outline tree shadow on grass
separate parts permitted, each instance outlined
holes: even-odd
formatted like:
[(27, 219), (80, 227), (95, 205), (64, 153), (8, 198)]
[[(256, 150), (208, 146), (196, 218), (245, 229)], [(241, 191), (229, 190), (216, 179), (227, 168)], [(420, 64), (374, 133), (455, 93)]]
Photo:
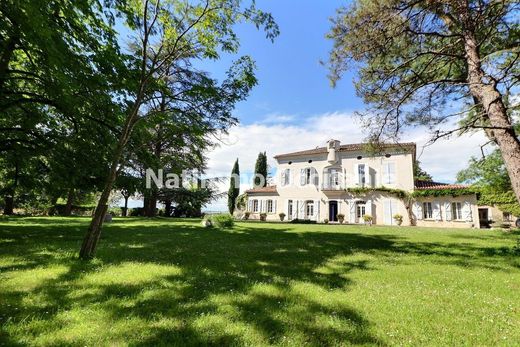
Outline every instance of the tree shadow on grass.
[[(112, 224), (104, 231), (96, 261), (84, 262), (75, 259), (83, 234), (83, 227), (44, 223), (28, 230), (21, 225), (0, 226), (0, 240), (7, 239), (12, 241), (3, 244), (2, 257), (13, 258), (12, 263), (2, 265), (8, 279), (25, 272), (29, 275), (36, 270), (64, 266), (64, 270), (42, 279), (29, 289), (9, 286), (0, 289), (3, 301), (0, 305), (0, 323), (7, 323), (13, 329), (4, 331), (3, 336), (9, 345), (22, 335), (30, 342), (35, 343), (32, 325), (24, 326), (27, 321), (35, 320), (47, 334), (56, 325), (54, 343), (71, 343), (58, 332), (63, 326), (63, 313), (72, 312), (89, 321), (89, 309), (101, 310), (107, 325), (112, 326), (110, 333), (100, 332), (98, 336), (78, 337), (72, 342), (90, 344), (120, 342), (133, 345), (179, 344), (185, 345), (272, 344), (287, 344), (289, 338), (294, 344), (309, 343), (315, 345), (360, 344), (385, 344), (371, 332), (371, 322), (362, 314), (346, 304), (352, 271), (372, 271), (371, 263), (365, 259), (350, 259), (348, 255), (367, 253), (389, 258), (397, 253), (431, 256), (433, 262), (456, 264), (472, 254), (503, 258), (508, 256), (491, 248), (465, 244), (409, 242), (396, 235), (331, 232), (294, 232), (297, 228), (288, 225), (274, 230), (267, 226), (241, 226), (231, 231), (202, 229), (195, 223), (143, 224), (142, 219), (134, 223)], [(463, 266), (491, 266), (480, 260), (467, 263)], [(124, 321), (135, 322), (127, 327)], [(40, 298), (33, 303), (30, 298)]]

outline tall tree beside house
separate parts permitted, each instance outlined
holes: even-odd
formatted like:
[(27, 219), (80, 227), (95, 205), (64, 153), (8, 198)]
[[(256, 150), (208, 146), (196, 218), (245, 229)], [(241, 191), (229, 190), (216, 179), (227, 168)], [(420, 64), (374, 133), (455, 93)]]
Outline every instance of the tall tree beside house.
[(267, 170), (268, 172), (267, 159), (266, 152), (264, 151), (259, 153), (255, 164), (255, 168), (254, 175), (255, 173), (254, 181), (254, 183), (253, 181), (255, 187), (265, 187), (267, 184)]
[[(129, 51), (131, 57), (129, 63), (134, 71), (130, 75), (134, 88), (120, 97), (126, 98), (128, 107), (113, 155), (102, 192), (80, 251), (80, 258), (89, 259), (94, 256), (101, 232), (104, 216), (108, 207), (108, 200), (124, 157), (124, 152), (136, 125), (140, 120), (149, 101), (155, 100), (156, 92), (167, 81), (176, 80), (177, 75), (182, 69), (191, 67), (194, 59), (219, 59), (219, 52), (237, 53), (239, 46), (238, 37), (233, 29), (237, 23), (245, 22), (264, 27), (267, 37), (273, 39), (278, 33), (278, 28), (270, 15), (257, 9), (254, 1), (226, 0), (191, 1), (187, 2), (142, 0), (121, 3), (121, 13), (130, 29), (129, 36), (133, 38)], [(257, 82), (250, 68), (239, 70), (247, 64), (247, 59), (243, 60), (230, 70), (231, 74), (237, 73), (241, 77), (230, 82), (237, 84), (230, 89), (247, 90)], [(212, 93), (212, 89), (197, 87), (193, 91), (201, 94)], [(231, 97), (238, 101), (243, 94), (237, 95), (216, 95), (216, 97)], [(222, 126), (224, 132), (229, 124), (229, 119), (220, 119)], [(201, 104), (193, 103), (191, 108), (197, 108)], [(189, 125), (185, 131), (191, 131)], [(208, 99), (202, 99), (203, 104)]]
[(233, 214), (236, 207), (236, 200), (240, 193), (240, 175), (238, 158), (237, 158), (232, 169), (230, 180), (230, 186), (228, 192), (228, 207), (230, 214)]
[[(374, 142), (398, 138), (402, 130), (410, 126), (425, 125), (432, 129), (432, 142), (441, 137), (467, 132), (474, 129), (485, 130), (487, 135), (500, 149), (516, 198), (520, 202), (520, 141), (514, 127), (515, 120), (508, 116), (513, 106), (507, 103), (508, 95), (516, 90), (520, 82), (520, 29), (518, 22), (520, 2), (505, 0), (492, 1), (464, 0), (430, 1), (393, 0), (371, 1), (356, 0), (350, 6), (339, 9), (329, 36), (335, 42), (330, 57), (330, 77), (333, 84), (350, 68), (358, 66), (358, 77), (355, 83), (357, 91), (371, 107), (362, 117), (370, 130), (369, 137)], [(452, 113), (454, 104), (461, 109), (459, 113)]]

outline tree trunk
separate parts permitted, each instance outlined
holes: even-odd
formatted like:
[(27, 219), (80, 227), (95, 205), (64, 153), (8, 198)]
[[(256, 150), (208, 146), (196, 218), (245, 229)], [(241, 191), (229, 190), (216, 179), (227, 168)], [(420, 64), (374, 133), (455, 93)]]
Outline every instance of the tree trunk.
[(68, 192), (67, 200), (66, 205), (64, 211), (64, 216), (70, 216), (72, 211), (73, 204), (74, 198), (74, 189), (72, 188), (70, 188)]
[(507, 169), (514, 192), (519, 203), (520, 201), (520, 143), (510, 120), (501, 94), (497, 88), (495, 82), (487, 76), (482, 68), (477, 41), (475, 37), (473, 25), (467, 4), (463, 2), (461, 17), (464, 27), (463, 33), (467, 64), (468, 64), (468, 76), (469, 88), (472, 96), (480, 102), (493, 130), (493, 137), (499, 147)]
[(124, 148), (130, 137), (137, 115), (139, 107), (137, 106), (139, 101), (136, 101), (136, 104), (130, 114), (125, 121), (120, 137), (113, 155), (109, 173), (106, 179), (104, 187), (97, 205), (89, 227), (85, 236), (80, 250), (79, 257), (86, 260), (94, 257), (99, 239), (104, 218), (108, 208), (108, 200), (117, 176), (118, 168), (120, 160), (121, 160)]
[(172, 201), (170, 200), (166, 200), (165, 203), (165, 215), (166, 217), (170, 217), (171, 215)]
[(14, 197), (11, 195), (6, 195), (4, 198), (5, 205), (4, 207), (3, 214), (6, 215), (13, 215), (14, 213)]
[(127, 217), (128, 208), (128, 204), (129, 196), (124, 196), (124, 207), (122, 212), (122, 216), (125, 217)]

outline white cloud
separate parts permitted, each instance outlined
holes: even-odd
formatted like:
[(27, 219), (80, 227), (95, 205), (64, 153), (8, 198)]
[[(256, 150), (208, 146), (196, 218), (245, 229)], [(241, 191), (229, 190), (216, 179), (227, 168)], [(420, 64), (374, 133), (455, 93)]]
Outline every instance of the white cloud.
[[(343, 144), (362, 142), (365, 136), (363, 129), (353, 114), (336, 112), (319, 115), (301, 120), (300, 124), (293, 124), (298, 120), (291, 116), (287, 116), (287, 120), (292, 117), (292, 125), (258, 123), (247, 125), (240, 125), (231, 129), (229, 135), (221, 146), (209, 153), (208, 175), (229, 175), (235, 159), (239, 158), (241, 173), (252, 173), (258, 153), (266, 150), (269, 166), (275, 167), (274, 155), (287, 152), (309, 149), (319, 146), (324, 146), (327, 140), (332, 138), (339, 139)], [(432, 145), (422, 148), (429, 141), (429, 135), (423, 130), (416, 129), (402, 136), (402, 142), (417, 142), (418, 156), (424, 170), (428, 171), (437, 181), (453, 182), (457, 172), (466, 166), (469, 158), (474, 155), (480, 155), (480, 145), (487, 141), (483, 134), (467, 135), (440, 140)], [(225, 209), (225, 202), (220, 201), (207, 208), (211, 209)], [(280, 119), (284, 119), (282, 115), (277, 115)], [(244, 185), (241, 191), (248, 187)]]

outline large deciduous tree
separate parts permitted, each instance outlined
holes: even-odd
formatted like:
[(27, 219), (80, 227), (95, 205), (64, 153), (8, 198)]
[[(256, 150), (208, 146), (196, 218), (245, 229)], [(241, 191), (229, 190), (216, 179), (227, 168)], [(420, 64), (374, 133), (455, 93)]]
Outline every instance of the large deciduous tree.
[[(141, 0), (128, 2), (122, 9), (134, 40), (130, 48), (132, 68), (135, 73), (129, 77), (134, 80), (133, 86), (126, 95), (128, 108), (117, 144), (114, 149), (109, 171), (90, 225), (85, 236), (80, 252), (80, 258), (88, 259), (94, 256), (100, 235), (104, 216), (108, 207), (108, 200), (122, 162), (124, 152), (135, 126), (147, 111), (145, 106), (155, 97), (155, 93), (165, 81), (174, 81), (178, 75), (177, 64), (182, 61), (189, 65), (194, 59), (218, 59), (221, 51), (236, 53), (239, 45), (238, 38), (233, 29), (234, 25), (241, 22), (251, 22), (259, 26), (264, 26), (268, 37), (273, 38), (277, 35), (278, 29), (271, 16), (255, 8), (254, 2), (246, 7), (244, 1), (234, 0), (181, 1), (167, 0)], [(251, 76), (244, 70), (242, 77), (237, 83), (244, 83), (244, 87), (251, 83)], [(221, 119), (224, 126), (221, 130), (226, 130), (228, 119)]]
[(507, 0), (448, 0), (442, 1), (420, 0), (358, 0), (349, 6), (339, 10), (329, 37), (335, 41), (330, 57), (331, 80), (334, 84), (345, 71), (353, 67), (358, 67), (358, 76), (355, 85), (358, 93), (370, 107), (365, 118), (370, 130), (370, 139), (376, 141), (395, 139), (406, 126), (426, 125), (434, 131), (432, 139), (477, 129), (483, 130), (499, 147), (516, 197), (520, 202), (520, 143), (514, 127), (516, 119), (512, 118), (510, 112), (514, 105), (508, 102), (508, 96), (518, 90), (520, 79), (520, 29), (519, 22), (520, 2)]

